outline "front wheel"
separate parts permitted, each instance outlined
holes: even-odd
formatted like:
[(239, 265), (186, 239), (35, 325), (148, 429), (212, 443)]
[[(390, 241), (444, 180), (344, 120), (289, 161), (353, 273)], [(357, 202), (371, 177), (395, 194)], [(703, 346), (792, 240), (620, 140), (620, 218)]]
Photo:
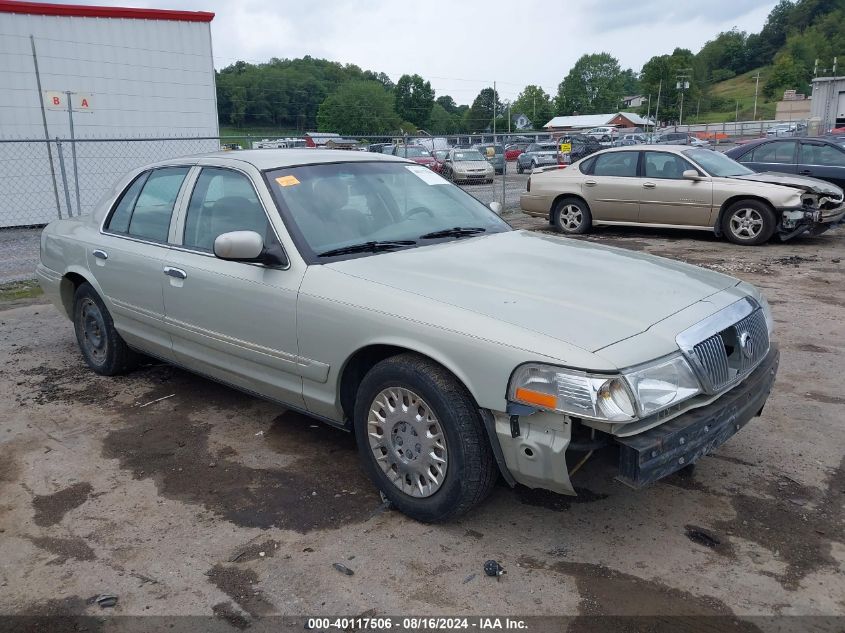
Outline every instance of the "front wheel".
[(129, 348), (115, 328), (111, 316), (102, 300), (92, 286), (86, 282), (81, 284), (76, 290), (74, 295), (73, 320), (77, 341), (86, 364), (97, 374), (110, 376), (127, 372), (136, 367), (139, 361), (139, 355)]
[(556, 205), (553, 214), (553, 225), (561, 232), (571, 234), (582, 234), (587, 232), (591, 228), (592, 222), (591, 212), (586, 204), (582, 201), (575, 198), (566, 198), (559, 201)]
[(776, 229), (776, 221), (772, 210), (762, 202), (755, 200), (745, 200), (732, 204), (724, 214), (722, 220), (722, 229), (728, 240), (734, 243), (744, 245), (759, 245), (769, 240)]
[(482, 501), (490, 493), (498, 474), (489, 440), (476, 405), (464, 386), (447, 370), (424, 357), (408, 352), (380, 362), (367, 373), (358, 389), (354, 417), (355, 434), (364, 468), (375, 484), (397, 509), (421, 522), (442, 522), (460, 516)]

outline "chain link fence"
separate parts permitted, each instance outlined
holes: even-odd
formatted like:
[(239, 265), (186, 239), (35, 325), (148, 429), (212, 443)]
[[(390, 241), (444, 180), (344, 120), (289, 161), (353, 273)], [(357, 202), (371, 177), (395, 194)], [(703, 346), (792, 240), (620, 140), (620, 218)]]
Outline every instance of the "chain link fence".
[[(524, 155), (518, 164), (517, 152), (536, 142), (551, 142), (576, 131), (554, 131), (440, 136), (355, 135), (349, 138), (319, 134), (265, 138), (247, 135), (222, 137), (61, 139), (0, 139), (0, 227), (43, 225), (57, 218), (72, 217), (90, 213), (117, 180), (134, 168), (159, 161), (221, 150), (262, 149), (267, 150), (304, 147), (366, 151), (406, 156), (450, 177), (449, 169), (443, 162), (442, 151), (451, 148), (477, 149), (496, 168), (492, 178), (484, 177), (475, 182), (456, 182), (485, 205), (497, 201), (505, 212), (518, 211), (520, 194), (525, 191), (532, 165)], [(718, 149), (727, 149), (740, 140), (770, 135), (774, 129), (777, 136), (799, 136), (820, 134), (825, 131), (817, 125), (808, 126), (799, 122), (756, 121), (670, 128), (661, 131), (681, 131), (710, 141)]]

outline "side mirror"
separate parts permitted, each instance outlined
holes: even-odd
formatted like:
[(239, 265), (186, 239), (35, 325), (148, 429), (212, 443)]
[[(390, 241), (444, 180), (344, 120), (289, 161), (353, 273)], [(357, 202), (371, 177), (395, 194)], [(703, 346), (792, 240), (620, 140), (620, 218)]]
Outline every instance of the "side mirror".
[(218, 258), (229, 261), (257, 263), (273, 266), (285, 266), (288, 261), (281, 247), (277, 245), (265, 247), (263, 239), (259, 234), (253, 231), (234, 231), (221, 234), (215, 239), (213, 249), (214, 255)]
[(500, 215), (502, 211), (502, 205), (498, 201), (494, 201), (490, 203), (489, 202), (489, 207), (492, 211), (498, 215)]
[(684, 170), (682, 174), (683, 178), (695, 181), (701, 180), (702, 178), (696, 170), (688, 169), (690, 170)]

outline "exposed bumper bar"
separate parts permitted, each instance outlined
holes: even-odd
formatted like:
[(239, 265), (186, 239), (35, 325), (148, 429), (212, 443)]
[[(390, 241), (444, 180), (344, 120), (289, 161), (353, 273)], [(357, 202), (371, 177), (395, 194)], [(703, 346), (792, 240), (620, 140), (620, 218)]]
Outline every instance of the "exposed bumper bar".
[(633, 487), (639, 488), (669, 475), (694, 462), (726, 441), (760, 413), (772, 389), (779, 363), (779, 352), (776, 345), (772, 344), (770, 352), (757, 369), (748, 376), (742, 383), (710, 404), (677, 417), (664, 424), (637, 435), (615, 439), (620, 446), (619, 469), (619, 480)]

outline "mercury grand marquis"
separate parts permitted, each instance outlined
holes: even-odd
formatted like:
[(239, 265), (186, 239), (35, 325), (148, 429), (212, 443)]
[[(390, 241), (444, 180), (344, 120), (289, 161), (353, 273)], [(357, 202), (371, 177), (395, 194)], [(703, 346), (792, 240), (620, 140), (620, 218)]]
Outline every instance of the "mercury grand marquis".
[(90, 216), (53, 221), (43, 231), (37, 276), (48, 298), (72, 321), (83, 360), (97, 374), (112, 375), (131, 370), (144, 357), (155, 357), (355, 433), (364, 470), (395, 507), (420, 521), (444, 521), (466, 512), (483, 501), (500, 475), (509, 483), (575, 495), (569, 472), (593, 450), (616, 446), (619, 480), (637, 488), (691, 465), (761, 413), (779, 366), (769, 306), (758, 289), (729, 276), (661, 258), (564, 237), (512, 229), (496, 212), (432, 171), (399, 157), (342, 151), (287, 149), (227, 152), (160, 162), (129, 172)]

